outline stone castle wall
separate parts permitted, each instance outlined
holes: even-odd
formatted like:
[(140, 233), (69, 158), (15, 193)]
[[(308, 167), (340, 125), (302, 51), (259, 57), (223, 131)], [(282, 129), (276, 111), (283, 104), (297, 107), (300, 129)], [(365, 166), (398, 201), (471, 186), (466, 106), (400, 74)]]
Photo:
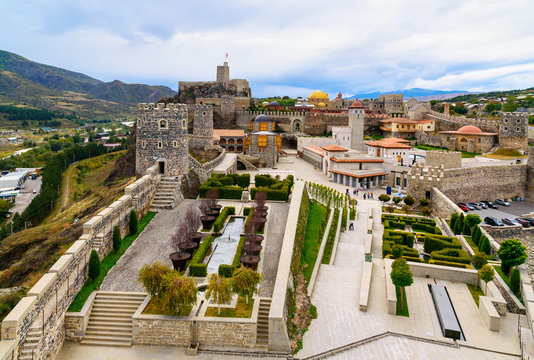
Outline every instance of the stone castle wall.
[(431, 110), (426, 114), (425, 119), (436, 120), (436, 131), (445, 131), (456, 130), (460, 127), (466, 125), (473, 125), (478, 127), (486, 132), (499, 132), (499, 121), (497, 120), (484, 119), (472, 118), (468, 118), (464, 116), (459, 116), (461, 117), (441, 113)]
[(437, 151), (426, 151), (425, 166), (439, 167), (439, 166), (443, 165), (445, 169), (461, 168), (461, 152)]
[(226, 151), (223, 147), (221, 153), (214, 159), (208, 162), (202, 164), (195, 159), (194, 157), (189, 154), (189, 161), (190, 165), (198, 175), (201, 183), (205, 182), (211, 175), (214, 168), (221, 163), (224, 158)]
[(499, 145), (512, 148), (526, 150), (528, 147), (528, 120), (529, 114), (525, 112), (523, 113), (501, 113), (501, 120), (499, 128)]
[(434, 217), (435, 216), (441, 217), (446, 219), (450, 217), (451, 213), (460, 212), (459, 207), (454, 203), (439, 190), (434, 186), (431, 191), (430, 201)]
[(188, 150), (189, 146), (188, 141), (187, 124), (188, 114), (187, 105), (181, 104), (161, 104), (139, 104), (137, 110), (136, 164), (136, 174), (139, 176), (146, 173), (147, 169), (161, 162), (165, 164), (164, 176), (178, 176), (188, 171)]
[(209, 146), (213, 145), (213, 107), (210, 105), (194, 105), (193, 134), (189, 136), (189, 147), (195, 149), (204, 149), (205, 146)]
[(160, 178), (155, 168), (151, 168), (143, 178), (139, 179), (125, 189), (125, 195), (85, 223), (83, 227), (84, 234), (76, 241), (67, 250), (40, 280), (29, 290), (27, 294), (6, 317), (2, 323), (2, 340), (0, 344), (0, 359), (9, 359), (10, 353), (17, 354), (24, 345), (29, 329), (40, 329), (40, 335), (33, 359), (53, 359), (62, 346), (65, 338), (65, 314), (72, 301), (87, 279), (87, 266), (91, 250), (95, 248), (102, 258), (111, 248), (111, 233), (107, 230), (118, 224), (122, 226), (125, 232), (124, 225), (131, 209), (136, 209), (139, 215), (143, 215), (148, 207)]

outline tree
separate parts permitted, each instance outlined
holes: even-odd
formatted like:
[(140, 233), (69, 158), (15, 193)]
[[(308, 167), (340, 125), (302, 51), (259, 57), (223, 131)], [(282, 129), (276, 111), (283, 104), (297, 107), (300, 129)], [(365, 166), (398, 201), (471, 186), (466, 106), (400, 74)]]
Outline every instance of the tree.
[(526, 250), (525, 246), (519, 240), (515, 239), (509, 239), (502, 242), (498, 251), (498, 255), (502, 262), (501, 268), (505, 274), (509, 274), (511, 268), (520, 265), (524, 263), (528, 256), (525, 250)]
[(388, 206), (385, 208), (387, 212), (391, 214), (392, 213), (394, 212), (394, 207), (390, 206)]
[(406, 205), (412, 206), (415, 202), (415, 200), (410, 196), (406, 196), (403, 200)]
[(463, 230), (462, 228), (462, 233), (466, 235), (471, 235), (471, 229), (469, 225), (466, 221), (464, 221)]
[(234, 270), (231, 282), (232, 282), (232, 290), (236, 293), (246, 296), (246, 303), (249, 304), (249, 295), (257, 294), (259, 291), (258, 285), (262, 280), (262, 276), (258, 272), (246, 267), (242, 266)]
[(132, 209), (130, 213), (129, 220), (129, 231), (130, 235), (135, 235), (138, 229), (138, 217), (136, 211)]
[(10, 208), (11, 208), (11, 204), (7, 201), (2, 199), (0, 199), (0, 216), (1, 214), (4, 218), (6, 213), (7, 214)]
[(401, 197), (396, 196), (392, 198), (392, 201), (397, 205), (402, 199)]
[(424, 199), (420, 199), (419, 202), (422, 207), (428, 206), (429, 205), (429, 201), (427, 199), (423, 198)]
[(226, 303), (230, 301), (232, 297), (232, 285), (231, 280), (227, 278), (221, 277), (217, 274), (214, 273), (210, 275), (205, 293), (206, 300), (213, 299), (218, 306), (218, 313), (220, 316), (220, 304)]
[[(472, 262), (475, 269), (480, 270), (483, 266), (487, 264), (487, 256), (485, 253), (481, 252), (476, 252), (471, 259)], [(477, 272), (477, 277), (475, 285), (475, 289), (477, 288), (478, 284), (478, 274)]]
[(173, 271), (172, 269), (160, 262), (156, 262), (151, 265), (147, 264), (144, 265), (139, 272), (138, 276), (138, 280), (143, 286), (147, 293), (153, 298), (159, 301), (163, 295), (165, 283), (164, 282), (166, 274)]
[(391, 249), (392, 249), (392, 255), (393, 255), (395, 259), (401, 258), (403, 253), (403, 249), (401, 245), (397, 244), (393, 245)]
[(392, 270), (390, 275), (392, 281), (395, 286), (401, 287), (401, 309), (403, 309), (403, 304), (404, 300), (403, 299), (404, 287), (409, 286), (413, 283), (413, 277), (409, 267), (405, 259), (399, 258), (394, 261), (392, 265)]
[(485, 287), (484, 294), (486, 294), (487, 287), (487, 283), (493, 280), (494, 278), (494, 268), (489, 265), (484, 265), (478, 272), (478, 276), (486, 283)]
[(121, 233), (120, 229), (118, 225), (116, 225), (113, 230), (112, 239), (113, 246), (113, 250), (116, 252), (120, 249), (121, 239)]
[(421, 211), (424, 216), (430, 216), (432, 214), (432, 210), (427, 206), (425, 206), (421, 208)]
[(163, 304), (169, 313), (174, 314), (189, 315), (182, 312), (189, 306), (196, 304), (197, 300), (197, 294), (198, 290), (195, 279), (191, 277), (181, 275), (173, 270), (165, 274), (164, 283)]
[(475, 214), (468, 214), (465, 218), (464, 223), (467, 223), (470, 229), (471, 229), (476, 225), (477, 225), (482, 222), (482, 220), (479, 215)]
[(487, 254), (487, 255), (491, 255), (491, 249), (492, 251), (491, 245), (488, 238), (484, 235), (482, 235), (480, 239), (479, 246), (480, 251), (481, 251)]
[(450, 227), (453, 232), (454, 232), (455, 225), (458, 220), (459, 216), (458, 213), (453, 213), (452, 215), (451, 213), (450, 223)]
[(383, 202), (387, 202), (392, 198), (389, 195), (385, 194), (381, 194), (378, 198), (378, 199)]
[(191, 204), (186, 210), (185, 219), (185, 223), (187, 224), (188, 228), (188, 232), (196, 232), (199, 228), (201, 224), (200, 216), (197, 209), (198, 209), (195, 205)]
[(96, 250), (92, 250), (90, 256), (88, 267), (88, 277), (92, 279), (93, 283), (95, 279), (99, 277), (100, 273), (100, 259), (98, 254)]
[(405, 205), (402, 207), (402, 211), (406, 213), (407, 214), (409, 214), (411, 211), (411, 206), (409, 205)]
[(512, 292), (517, 293), (519, 293), (518, 292), (520, 288), (520, 274), (519, 269), (515, 268), (511, 269), (510, 282)]

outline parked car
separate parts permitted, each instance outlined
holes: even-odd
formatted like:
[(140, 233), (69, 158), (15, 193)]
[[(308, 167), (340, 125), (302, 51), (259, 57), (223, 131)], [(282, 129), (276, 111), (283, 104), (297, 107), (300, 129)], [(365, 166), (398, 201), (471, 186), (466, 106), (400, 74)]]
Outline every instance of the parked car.
[(511, 204), (503, 199), (498, 199), (494, 202), (497, 204), (503, 206), (509, 207), (510, 205)]
[(524, 227), (528, 227), (527, 228), (531, 226), (531, 222), (526, 220), (522, 218), (516, 218), (515, 220)]
[(486, 204), (483, 202), (479, 202), (477, 203), (481, 209), (486, 209), (488, 208), (487, 204)]
[(517, 221), (521, 223), (521, 221), (526, 222), (530, 225), (528, 226), (534, 226), (534, 219), (523, 217), (519, 217), (521, 218), (516, 218)]
[(478, 204), (479, 203), (469, 203), (466, 205), (473, 207), (474, 210), (480, 210), (480, 208)]
[(489, 208), (497, 209), (499, 208), (498, 205), (497, 205), (494, 203), (490, 201), (483, 201), (488, 207)]
[(501, 221), (494, 217), (485, 217), (484, 222), (489, 225), (494, 226), (504, 226), (504, 225)]
[(502, 222), (506, 225), (513, 226), (521, 225), (520, 223), (513, 219), (507, 218), (501, 218)]
[(458, 204), (458, 207), (465, 212), (468, 212), (469, 210), (469, 209), (466, 205), (462, 204)]

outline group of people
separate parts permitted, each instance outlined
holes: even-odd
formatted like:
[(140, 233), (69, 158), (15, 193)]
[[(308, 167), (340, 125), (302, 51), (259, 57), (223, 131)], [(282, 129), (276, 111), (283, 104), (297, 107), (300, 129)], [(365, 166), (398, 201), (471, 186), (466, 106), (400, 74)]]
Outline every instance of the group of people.
[[(374, 197), (373, 192), (367, 192), (363, 193), (363, 198), (364, 200), (369, 199), (374, 199)], [(353, 192), (354, 195), (357, 196), (359, 195), (359, 189), (354, 189)], [(347, 187), (346, 192), (346, 196), (349, 197), (350, 197), (350, 191)]]

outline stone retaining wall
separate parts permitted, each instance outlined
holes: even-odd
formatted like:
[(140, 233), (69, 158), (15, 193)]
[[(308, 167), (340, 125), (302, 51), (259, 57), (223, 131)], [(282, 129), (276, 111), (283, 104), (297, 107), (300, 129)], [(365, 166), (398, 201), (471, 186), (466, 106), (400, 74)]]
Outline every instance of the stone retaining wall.
[(226, 151), (223, 147), (220, 154), (214, 159), (208, 162), (202, 164), (196, 160), (193, 156), (189, 155), (189, 164), (195, 171), (199, 177), (201, 183), (205, 182), (211, 175), (213, 169), (221, 163), (224, 158)]
[(454, 203), (438, 189), (434, 186), (431, 190), (431, 196), (430, 201), (432, 209), (434, 215), (443, 218), (448, 219), (452, 213), (461, 212), (458, 206)]
[[(95, 248), (101, 257), (105, 256), (111, 248), (111, 232), (114, 225), (127, 223), (127, 218), (131, 209), (135, 209), (141, 217), (145, 214), (149, 206), (160, 178), (154, 167), (147, 170), (147, 174), (130, 185), (125, 190), (126, 195), (110, 206), (86, 222), (83, 227), (83, 234), (78, 240), (74, 242), (66, 252), (34, 286), (6, 317), (2, 323), (2, 340), (0, 344), (0, 349), (4, 348), (4, 341), (16, 340), (16, 355), (22, 349), (29, 329), (40, 329), (42, 334), (34, 354), (34, 360), (53, 358), (61, 348), (65, 338), (65, 314), (72, 301), (87, 279), (87, 264), (91, 250)], [(69, 326), (74, 326), (74, 320), (69, 319)], [(0, 360), (8, 355), (0, 352)]]

